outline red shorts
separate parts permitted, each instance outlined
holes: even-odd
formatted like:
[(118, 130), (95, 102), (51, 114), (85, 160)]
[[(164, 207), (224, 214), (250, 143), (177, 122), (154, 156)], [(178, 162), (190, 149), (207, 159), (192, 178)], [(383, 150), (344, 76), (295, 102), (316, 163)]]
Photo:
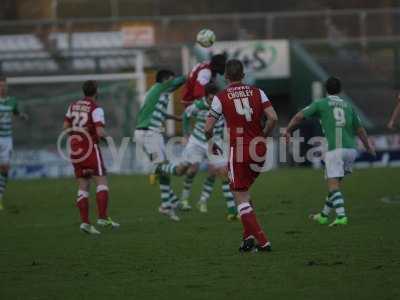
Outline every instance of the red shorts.
[(267, 152), (267, 148), (265, 143), (258, 143), (254, 149), (250, 149), (249, 145), (244, 145), (241, 147), (230, 147), (229, 164), (229, 169), (230, 187), (232, 191), (248, 191), (256, 179), (260, 174), (263, 170), (266, 159)]
[(77, 159), (77, 162), (73, 164), (75, 176), (77, 178), (85, 178), (93, 176), (102, 176), (106, 175), (106, 169), (105, 169), (100, 149), (98, 145), (94, 143), (91, 153), (85, 159), (81, 161), (77, 158), (73, 158), (73, 161)]

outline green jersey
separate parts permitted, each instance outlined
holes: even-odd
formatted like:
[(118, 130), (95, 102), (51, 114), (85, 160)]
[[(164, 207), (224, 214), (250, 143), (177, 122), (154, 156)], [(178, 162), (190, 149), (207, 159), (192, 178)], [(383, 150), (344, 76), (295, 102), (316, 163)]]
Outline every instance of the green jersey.
[(359, 117), (352, 106), (341, 98), (337, 96), (330, 95), (325, 98), (314, 102), (309, 106), (303, 109), (303, 113), (306, 118), (315, 117), (320, 120), (324, 133), (328, 142), (328, 149), (329, 151), (341, 148), (356, 148), (356, 141), (357, 129), (362, 126)]
[(0, 138), (3, 137), (11, 137), (12, 135), (12, 119), (14, 114), (18, 114), (20, 112), (19, 111), (16, 99), (13, 97), (7, 97), (5, 98), (0, 98)]
[(168, 93), (170, 93), (181, 86), (185, 82), (186, 78), (184, 76), (180, 76), (162, 83), (156, 83), (150, 88), (145, 97), (144, 103), (139, 112), (136, 127), (138, 129), (144, 129), (161, 130), (164, 125), (168, 107), (169, 101), (169, 97)]
[[(209, 107), (205, 101), (206, 100), (196, 100), (193, 104), (187, 107), (184, 113), (183, 118), (183, 129), (184, 135), (189, 135), (191, 127), (190, 124), (190, 118), (193, 117), (195, 118), (195, 122), (193, 130), (190, 135), (198, 141), (202, 143), (206, 143), (207, 141), (205, 134), (205, 125), (207, 118), (209, 114)], [(221, 117), (215, 126), (214, 132), (214, 136), (222, 138), (223, 134), (224, 126), (224, 121)]]

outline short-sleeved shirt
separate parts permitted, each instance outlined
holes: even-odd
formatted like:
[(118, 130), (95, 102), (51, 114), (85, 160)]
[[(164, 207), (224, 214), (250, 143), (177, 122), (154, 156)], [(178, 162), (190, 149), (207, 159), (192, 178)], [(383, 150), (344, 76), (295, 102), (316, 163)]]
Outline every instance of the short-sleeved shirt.
[(3, 137), (11, 137), (12, 135), (12, 116), (19, 113), (18, 103), (14, 97), (5, 97), (7, 98), (0, 99), (0, 138)]
[(211, 67), (209, 62), (205, 62), (196, 65), (192, 70), (185, 85), (182, 100), (183, 105), (190, 105), (194, 101), (199, 99), (205, 96), (205, 87), (212, 79), (212, 74)]
[[(90, 147), (90, 143), (94, 144), (98, 144), (99, 140), (96, 129), (98, 127), (104, 127), (105, 125), (104, 110), (98, 106), (94, 99), (87, 97), (74, 102), (69, 106), (64, 120), (69, 123), (72, 130), (70, 133), (71, 136), (75, 136), (78, 138), (71, 138), (71, 147), (72, 153), (89, 149)], [(84, 130), (86, 134), (82, 134)]]
[(335, 95), (332, 95), (314, 102), (310, 105), (303, 109), (303, 113), (306, 118), (314, 117), (319, 119), (328, 143), (328, 150), (333, 150), (343, 148), (356, 148), (356, 143), (357, 129), (362, 126), (359, 116), (351, 105), (340, 97)]
[(230, 145), (235, 146), (239, 143), (245, 145), (249, 145), (254, 138), (263, 137), (264, 121), (264, 109), (272, 105), (267, 96), (263, 91), (256, 87), (240, 83), (238, 84), (233, 84), (228, 87), (215, 96), (212, 102), (210, 113), (210, 115), (217, 119), (222, 115), (224, 116), (228, 130), (230, 139)]

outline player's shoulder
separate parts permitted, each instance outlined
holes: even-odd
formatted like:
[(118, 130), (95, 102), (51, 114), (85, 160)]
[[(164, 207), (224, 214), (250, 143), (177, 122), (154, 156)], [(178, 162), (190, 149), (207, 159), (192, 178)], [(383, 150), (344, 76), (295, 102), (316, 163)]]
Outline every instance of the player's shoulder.
[(193, 103), (194, 107), (200, 110), (205, 109), (207, 109), (207, 107), (203, 99), (199, 99), (197, 100)]
[(9, 96), (8, 98), (7, 96), (7, 101), (9, 101), (11, 103), (16, 103), (17, 102), (17, 98), (14, 96)]
[(221, 90), (217, 93), (216, 93), (213, 99), (213, 100), (215, 99), (222, 100), (225, 96), (227, 93), (227, 88)]
[(17, 102), (17, 101), (16, 97), (11, 96), (7, 96), (9, 97), (6, 97), (4, 101), (2, 103), (3, 105), (8, 106), (12, 106), (16, 104)]
[(312, 104), (318, 106), (324, 106), (324, 105), (328, 106), (329, 102), (330, 101), (328, 97), (324, 97), (322, 98), (318, 98), (314, 100), (313, 100)]

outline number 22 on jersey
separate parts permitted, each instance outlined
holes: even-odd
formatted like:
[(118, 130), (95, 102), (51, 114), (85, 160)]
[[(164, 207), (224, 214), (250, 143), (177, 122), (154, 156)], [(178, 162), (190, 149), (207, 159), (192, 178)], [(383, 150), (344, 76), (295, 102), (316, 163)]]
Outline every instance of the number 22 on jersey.
[(253, 111), (250, 105), (249, 100), (248, 98), (237, 98), (233, 99), (236, 111), (239, 115), (241, 115), (245, 116), (247, 122), (251, 122), (252, 121), (252, 117)]
[(88, 113), (86, 112), (82, 112), (74, 111), (71, 113), (72, 121), (72, 126), (75, 128), (83, 128), (86, 124), (88, 120)]

